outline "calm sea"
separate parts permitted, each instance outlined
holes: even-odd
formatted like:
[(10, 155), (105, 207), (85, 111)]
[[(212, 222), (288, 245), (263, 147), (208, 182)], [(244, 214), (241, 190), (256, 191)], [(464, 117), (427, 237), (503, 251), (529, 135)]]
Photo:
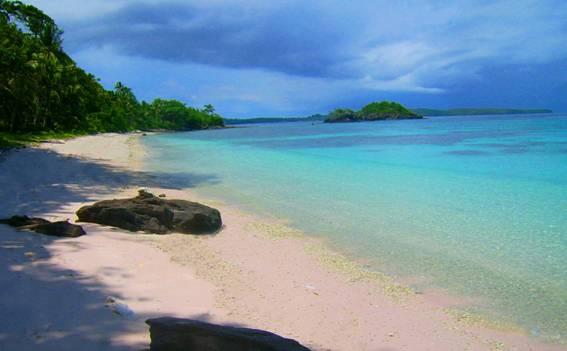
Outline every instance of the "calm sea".
[(434, 117), (422, 120), (392, 121), (347, 124), (299, 123), (253, 125), (233, 129), (154, 135), (143, 139), (151, 153), (150, 167), (173, 185), (192, 186), (202, 195), (238, 204), (245, 209), (287, 219), (294, 226), (309, 234), (326, 238), (331, 244), (353, 258), (362, 259), (375, 269), (412, 281), (415, 289), (423, 291), (441, 288), (453, 294), (476, 298), (467, 309), (490, 316), (518, 323), (535, 335), (565, 342), (567, 326), (567, 114), (544, 115)]

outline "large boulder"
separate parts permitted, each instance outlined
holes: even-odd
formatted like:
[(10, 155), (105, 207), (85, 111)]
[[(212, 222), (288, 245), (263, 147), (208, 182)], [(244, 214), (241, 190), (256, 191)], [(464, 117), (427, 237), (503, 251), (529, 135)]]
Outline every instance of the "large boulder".
[(69, 223), (68, 221), (61, 221), (53, 222), (40, 218), (31, 218), (27, 216), (13, 216), (6, 219), (0, 219), (0, 223), (9, 225), (21, 230), (27, 230), (52, 236), (65, 237), (70, 237), (72, 238), (81, 236), (86, 234), (84, 230), (81, 226)]
[(89, 222), (112, 226), (132, 231), (141, 231), (149, 233), (162, 234), (173, 232), (192, 234), (212, 233), (218, 231), (223, 224), (218, 210), (198, 203), (182, 200), (168, 200), (157, 197), (146, 191), (140, 190), (138, 197), (127, 199), (104, 200), (89, 206), (82, 207), (76, 212), (80, 222)]
[(150, 351), (223, 351), (227, 350), (238, 351), (310, 351), (295, 340), (285, 338), (266, 331), (244, 328), (216, 325), (194, 320), (165, 317), (146, 320), (146, 322), (150, 327), (150, 334), (151, 340)]

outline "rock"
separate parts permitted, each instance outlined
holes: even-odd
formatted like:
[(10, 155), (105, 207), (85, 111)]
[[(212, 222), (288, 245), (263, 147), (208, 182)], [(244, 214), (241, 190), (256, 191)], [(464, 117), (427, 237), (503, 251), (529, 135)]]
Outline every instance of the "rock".
[(54, 222), (42, 224), (38, 224), (27, 226), (21, 227), (18, 229), (22, 229), (31, 230), (40, 233), (53, 236), (66, 237), (74, 238), (87, 234), (84, 230), (80, 225), (72, 224), (67, 221), (57, 221), (59, 222)]
[(165, 317), (146, 320), (146, 322), (150, 327), (150, 334), (151, 340), (150, 351), (219, 351), (223, 350), (240, 351), (310, 351), (295, 340), (285, 338), (266, 331), (244, 328), (216, 325), (194, 320)]
[(167, 197), (166, 196), (166, 194), (162, 194), (164, 193), (160, 194), (159, 193), (158, 197), (163, 198)]
[(49, 221), (41, 218), (31, 218), (27, 216), (16, 216), (18, 215), (5, 219), (0, 219), (0, 223), (9, 225), (13, 227), (21, 227), (30, 225), (41, 224), (45, 224), (50, 223)]
[(69, 223), (68, 221), (64, 221), (50, 222), (41, 218), (31, 218), (27, 216), (15, 216), (5, 219), (0, 219), (0, 223), (9, 225), (21, 230), (27, 230), (52, 236), (65, 237), (70, 237), (72, 238), (81, 236), (87, 234), (81, 226)]
[(132, 231), (141, 231), (149, 233), (162, 234), (173, 232), (192, 234), (212, 233), (218, 231), (223, 224), (218, 210), (198, 203), (182, 200), (166, 200), (155, 196), (144, 190), (140, 190), (138, 197), (127, 199), (120, 199), (100, 201), (90, 206), (85, 206), (76, 211), (80, 222), (89, 222), (112, 226)]

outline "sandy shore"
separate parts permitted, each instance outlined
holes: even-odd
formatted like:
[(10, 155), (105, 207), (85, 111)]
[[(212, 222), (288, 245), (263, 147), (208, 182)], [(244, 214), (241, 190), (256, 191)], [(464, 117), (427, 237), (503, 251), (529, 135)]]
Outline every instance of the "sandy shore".
[[(91, 224), (84, 225), (88, 235), (75, 239), (56, 239), (37, 234), (19, 232), (0, 225), (0, 350), (140, 350), (148, 347), (149, 337), (144, 319), (168, 315), (268, 330), (295, 339), (315, 350), (557, 350), (565, 348), (540, 343), (525, 336), (520, 330), (503, 325), (488, 327), (470, 316), (449, 314), (444, 308), (456, 303), (445, 297), (437, 298), (415, 294), (386, 276), (367, 271), (361, 266), (326, 248), (324, 244), (278, 222), (243, 212), (233, 205), (201, 199), (190, 189), (171, 189), (161, 184), (159, 178), (143, 169), (144, 151), (135, 135), (101, 135), (78, 138), (64, 143), (46, 144), (39, 148), (9, 152), (0, 159), (0, 217), (21, 214), (42, 216), (48, 219), (75, 219), (75, 212), (81, 205), (102, 199), (132, 196), (142, 187), (171, 198), (184, 198), (214, 206), (221, 211), (226, 228), (215, 236), (195, 236), (176, 234), (163, 236), (135, 234)], [(118, 315), (105, 304), (109, 296), (127, 305), (133, 315)]]

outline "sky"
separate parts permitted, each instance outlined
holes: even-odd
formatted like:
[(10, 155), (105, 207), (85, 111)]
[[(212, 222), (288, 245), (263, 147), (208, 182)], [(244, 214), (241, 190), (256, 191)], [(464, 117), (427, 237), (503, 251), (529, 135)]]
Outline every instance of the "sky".
[(64, 31), (64, 48), (80, 66), (97, 76), (108, 89), (120, 81), (133, 89), (140, 99), (149, 101), (157, 97), (178, 99), (192, 106), (200, 107), (210, 103), (225, 117), (301, 116), (328, 112), (337, 107), (357, 109), (372, 101), (393, 100), (410, 107), (450, 108), (465, 107), (551, 108), (555, 111), (567, 111), (567, 0), (396, 0), (301, 0), (172, 0), (168, 1), (146, 0), (27, 0), (53, 18)]

